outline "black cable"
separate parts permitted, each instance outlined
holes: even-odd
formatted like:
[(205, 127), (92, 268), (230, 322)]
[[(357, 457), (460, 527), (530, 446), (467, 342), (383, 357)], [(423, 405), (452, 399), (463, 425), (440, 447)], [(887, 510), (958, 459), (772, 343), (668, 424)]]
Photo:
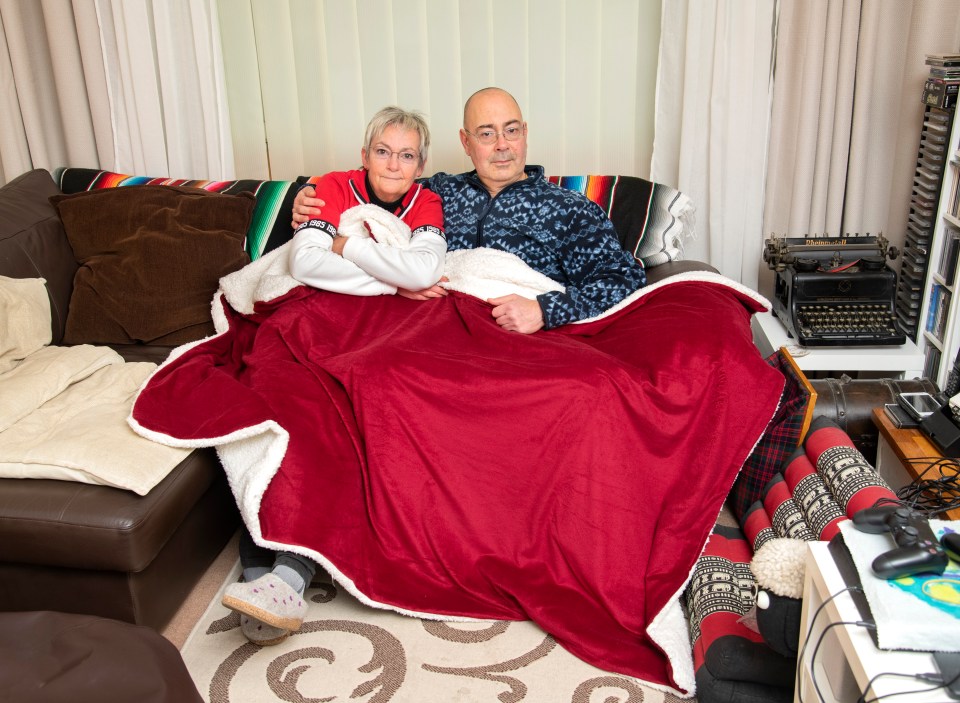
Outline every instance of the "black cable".
[(811, 655), (810, 665), (811, 679), (820, 702), (825, 703), (825, 700), (821, 692), (815, 675), (814, 666), (816, 660), (816, 656), (827, 632), (834, 627), (841, 626), (858, 626), (876, 630), (876, 626), (872, 623), (864, 621), (838, 621), (828, 623), (821, 632), (817, 642)]
[(943, 457), (915, 457), (907, 460), (914, 465), (925, 465), (923, 469), (918, 471), (918, 477), (908, 484), (897, 490), (897, 497), (910, 507), (930, 517), (937, 516), (951, 509), (960, 508), (960, 464), (956, 459)]
[(956, 674), (950, 681), (944, 682), (941, 678), (937, 684), (936, 682), (930, 687), (890, 693), (881, 695), (868, 700), (864, 697), (873, 685), (876, 680), (884, 676), (893, 676), (924, 681), (933, 680), (929, 675), (915, 675), (892, 672), (881, 672), (870, 679), (856, 703), (876, 703), (881, 700), (898, 696), (925, 693), (943, 688), (945, 689), (954, 684), (960, 677), (960, 673)]
[[(903, 678), (916, 679), (916, 675), (897, 673), (899, 672), (881, 672), (872, 677), (862, 691), (856, 702), (857, 703), (867, 703), (866, 698), (867, 693), (868, 693), (878, 679), (886, 676)], [(875, 701), (879, 699), (893, 694), (886, 694), (877, 698), (871, 699), (871, 701)]]
[[(800, 678), (803, 659), (814, 625), (818, 617), (825, 607), (829, 603), (842, 594), (855, 591), (862, 592), (862, 587), (854, 585), (855, 586), (849, 586), (831, 595), (820, 604), (811, 618), (807, 631), (807, 635), (804, 639), (804, 643), (798, 654), (797, 661), (797, 666), (795, 675), (796, 681), (798, 699), (799, 703), (803, 703), (802, 692), (800, 685), (801, 678)], [(811, 659), (811, 679), (814, 680), (813, 661), (813, 656)]]

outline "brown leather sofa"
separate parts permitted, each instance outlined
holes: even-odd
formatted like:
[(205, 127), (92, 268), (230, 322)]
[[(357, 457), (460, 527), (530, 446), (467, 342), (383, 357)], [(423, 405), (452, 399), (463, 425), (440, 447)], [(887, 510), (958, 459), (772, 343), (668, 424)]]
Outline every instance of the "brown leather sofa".
[[(0, 608), (4, 611), (52, 610), (103, 616), (158, 628), (166, 624), (196, 582), (239, 526), (239, 515), (214, 450), (195, 450), (145, 496), (112, 487), (56, 480), (0, 478)], [(53, 345), (61, 342), (77, 265), (59, 217), (47, 198), (61, 192), (47, 171), (35, 170), (22, 175), (0, 189), (0, 275), (15, 278), (43, 277), (47, 282), (53, 316)], [(126, 359), (162, 361), (171, 348), (132, 345), (117, 349)]]
[[(50, 610), (104, 616), (159, 628), (167, 622), (191, 588), (239, 525), (239, 515), (214, 451), (196, 450), (144, 497), (116, 488), (57, 480), (0, 478), (0, 611)], [(52, 344), (62, 343), (77, 264), (58, 212), (48, 200), (50, 196), (130, 182), (123, 177), (89, 169), (66, 169), (54, 178), (44, 169), (26, 173), (0, 188), (0, 275), (16, 278), (46, 278), (53, 316)], [(266, 252), (290, 238), (289, 213), (298, 183), (274, 181), (234, 181), (220, 191), (224, 193), (256, 192), (256, 211), (247, 236), (249, 249)], [(621, 234), (646, 230), (647, 220), (663, 221), (664, 216), (648, 218), (649, 189), (638, 199), (643, 208), (629, 206), (630, 195), (620, 197), (610, 215)], [(136, 344), (112, 345), (126, 360), (162, 362), (173, 347)], [(650, 284), (676, 272), (714, 270), (697, 261), (667, 262), (647, 269)], [(633, 178), (630, 186), (652, 186)], [(206, 182), (178, 182), (184, 185), (201, 185)]]

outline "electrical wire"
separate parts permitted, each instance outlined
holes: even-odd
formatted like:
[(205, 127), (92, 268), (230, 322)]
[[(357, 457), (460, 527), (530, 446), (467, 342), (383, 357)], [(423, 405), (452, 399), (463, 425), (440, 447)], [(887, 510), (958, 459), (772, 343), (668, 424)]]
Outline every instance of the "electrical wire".
[[(854, 585), (855, 586), (849, 586), (831, 595), (820, 604), (811, 618), (807, 630), (807, 634), (804, 639), (804, 643), (799, 652), (797, 658), (797, 666), (795, 675), (798, 703), (803, 703), (801, 683), (801, 669), (806, 648), (818, 617), (825, 607), (836, 598), (841, 595), (848, 592), (862, 592), (862, 587)], [(813, 655), (811, 658), (811, 678), (816, 685), (813, 668)]]
[(817, 680), (815, 675), (814, 666), (817, 654), (827, 632), (834, 627), (841, 626), (857, 626), (875, 630), (876, 626), (872, 623), (865, 621), (838, 621), (828, 623), (822, 630), (812, 653), (811, 652), (810, 667), (811, 678), (820, 703), (826, 703), (822, 694)]
[(908, 460), (913, 465), (921, 465), (917, 467), (918, 478), (896, 491), (898, 498), (910, 507), (928, 516), (936, 516), (956, 508), (960, 508), (960, 464), (956, 459), (940, 457), (917, 457)]
[[(944, 682), (942, 678), (926, 674), (906, 674), (894, 672), (881, 672), (871, 678), (855, 703), (872, 703), (897, 696), (925, 693), (940, 689), (946, 689), (954, 684), (960, 677), (960, 673), (956, 674), (948, 681)], [(929, 687), (884, 694), (870, 699), (866, 699), (867, 692), (872, 688), (877, 679), (886, 676), (906, 678), (923, 681), (930, 681), (935, 684)]]

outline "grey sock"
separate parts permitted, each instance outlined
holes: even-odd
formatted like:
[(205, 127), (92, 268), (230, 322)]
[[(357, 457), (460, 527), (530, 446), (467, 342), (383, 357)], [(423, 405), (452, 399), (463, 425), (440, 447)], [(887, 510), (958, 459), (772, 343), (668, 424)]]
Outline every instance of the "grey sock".
[[(275, 574), (298, 592), (302, 596), (306, 588), (311, 582), (316, 570), (316, 564), (309, 558), (290, 552), (278, 552), (272, 570)], [(296, 575), (296, 577), (288, 578), (279, 570), (280, 566)]]
[(302, 597), (305, 590), (306, 584), (302, 576), (295, 569), (283, 564), (275, 566), (272, 571), (275, 575), (289, 585)]
[(242, 572), (243, 581), (249, 583), (272, 571), (269, 567), (261, 566), (253, 567), (244, 568)]

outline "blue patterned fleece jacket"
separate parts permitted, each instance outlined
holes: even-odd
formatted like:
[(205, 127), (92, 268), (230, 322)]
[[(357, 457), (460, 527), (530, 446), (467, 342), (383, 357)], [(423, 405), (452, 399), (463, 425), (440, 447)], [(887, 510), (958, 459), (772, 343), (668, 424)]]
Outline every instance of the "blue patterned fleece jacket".
[(456, 175), (439, 173), (421, 181), (442, 199), (448, 250), (488, 247), (515, 254), (534, 269), (565, 286), (566, 292), (549, 292), (537, 296), (547, 329), (598, 315), (644, 285), (647, 276), (631, 254), (622, 249), (614, 227), (601, 208), (581, 194), (561, 187), (545, 179), (543, 167), (528, 165), (525, 170), (528, 178), (506, 187), (492, 198), (474, 172)]

